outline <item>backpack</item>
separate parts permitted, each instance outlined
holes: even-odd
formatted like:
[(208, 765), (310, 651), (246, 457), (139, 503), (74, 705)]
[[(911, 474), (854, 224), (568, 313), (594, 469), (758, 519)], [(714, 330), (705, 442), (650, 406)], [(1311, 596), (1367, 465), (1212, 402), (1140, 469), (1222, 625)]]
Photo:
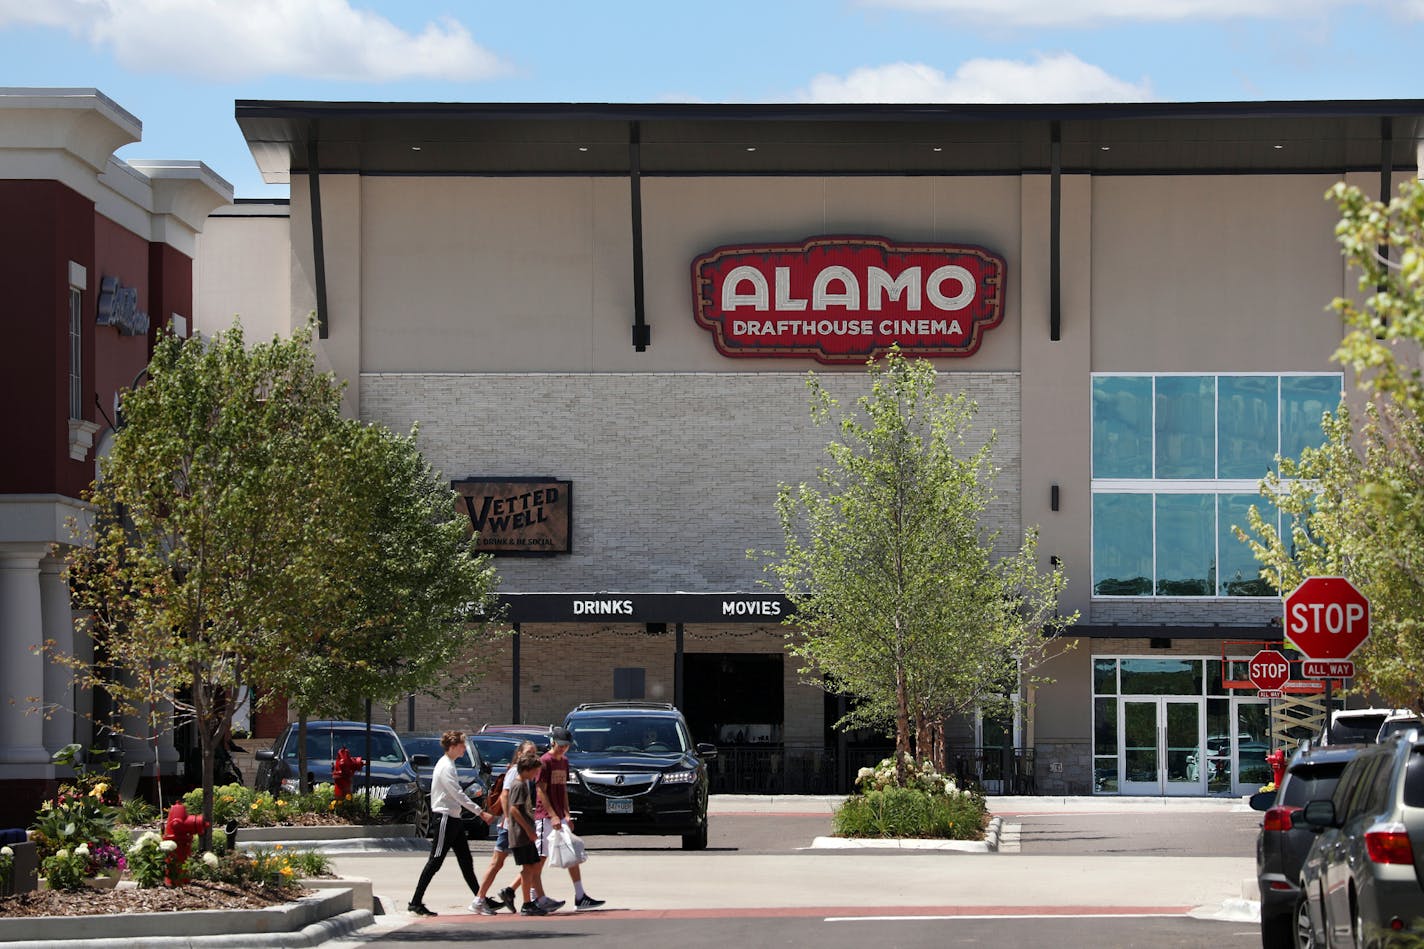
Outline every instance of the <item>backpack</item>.
[(503, 811), (502, 794), (505, 772), (501, 772), (493, 781), (486, 795), (486, 804), (484, 808), (485, 812), (492, 816), (499, 816)]

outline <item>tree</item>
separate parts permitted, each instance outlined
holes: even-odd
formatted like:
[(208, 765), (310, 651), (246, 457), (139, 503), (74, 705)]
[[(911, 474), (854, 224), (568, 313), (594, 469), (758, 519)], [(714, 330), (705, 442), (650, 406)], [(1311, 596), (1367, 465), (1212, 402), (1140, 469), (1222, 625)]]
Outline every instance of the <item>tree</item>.
[(1400, 706), (1424, 707), (1424, 476), (1424, 394), (1419, 355), (1424, 339), (1424, 185), (1410, 180), (1387, 206), (1342, 183), (1331, 188), (1326, 197), (1337, 202), (1343, 217), (1335, 230), (1348, 264), (1359, 273), (1360, 299), (1337, 298), (1333, 303), (1347, 330), (1333, 359), (1352, 370), (1367, 401), (1358, 413), (1345, 406), (1323, 420), (1325, 440), (1320, 449), (1306, 449), (1299, 459), (1281, 459), (1281, 472), (1264, 480), (1261, 491), (1291, 518), (1291, 528), (1282, 534), (1253, 508), (1249, 521), (1255, 539), (1238, 530), (1263, 564), (1262, 576), (1286, 593), (1311, 575), (1347, 575), (1371, 601), (1371, 638), (1355, 655), (1357, 684)]
[[(826, 688), (858, 699), (849, 721), (893, 725), (901, 781), (910, 756), (932, 757), (943, 767), (942, 721), (947, 715), (1002, 700), (1045, 659), (1054, 637), (1077, 617), (1056, 615), (1057, 598), (1067, 581), (1057, 564), (1045, 575), (1037, 568), (1036, 531), (1029, 530), (1017, 554), (996, 561), (992, 553), (998, 535), (981, 523), (993, 496), (992, 436), (975, 451), (967, 438), (976, 407), (963, 396), (938, 394), (934, 366), (926, 360), (907, 361), (896, 348), (869, 368), (870, 392), (856, 402), (860, 410), (839, 418), (840, 440), (827, 445), (830, 465), (818, 471), (817, 484), (781, 485), (776, 506), (785, 539), (784, 553), (768, 567), (793, 605), (787, 648), (807, 664), (801, 672), (822, 674)], [(815, 422), (825, 424), (840, 407), (813, 374), (808, 380)]]
[[(326, 597), (308, 599), (302, 621), (272, 639), (267, 647), (276, 651), (265, 686), (287, 695), (299, 714), (302, 728), (309, 715), (353, 716), (363, 698), (391, 704), (406, 694), (463, 689), (480, 674), (480, 666), (464, 664), (476, 646), (490, 637), (484, 630), (493, 617), (489, 599), (497, 581), (491, 557), (476, 555), (450, 485), (435, 474), (418, 450), (415, 433), (402, 437), (381, 426), (346, 419), (334, 430), (331, 450), (321, 452), (322, 480), (334, 486), (320, 514), (336, 521), (326, 533), (336, 541), (325, 548)], [(306, 790), (305, 735), (299, 739), (299, 775)]]
[[(479, 581), (458, 595), (460, 604), (481, 605), (494, 576), (472, 552), (456, 550), (453, 498), (437, 513), (438, 493), (412, 442), (341, 418), (339, 383), (315, 369), (309, 328), (291, 338), (246, 347), (240, 326), (207, 340), (162, 337), (150, 364), (147, 384), (123, 394), (124, 423), (87, 497), (95, 512), (88, 545), (71, 549), (68, 569), (76, 608), (90, 613), (88, 623), (105, 660), (82, 673), (86, 685), (101, 687), (129, 714), (172, 698), (177, 713), (195, 724), (201, 748), (205, 816), (211, 818), (214, 753), (229, 737), (238, 686), (281, 687), (297, 681), (294, 669), (307, 670), (307, 695), (321, 689), (344, 698), (352, 682), (368, 688), (371, 680), (338, 673), (336, 658), (359, 663), (409, 645), (402, 637), (417, 629), (425, 646), (433, 624), (449, 618), (456, 582)], [(362, 600), (360, 583), (387, 578), (387, 589)], [(312, 649), (312, 640), (325, 632), (347, 651)], [(370, 563), (393, 561), (398, 551), (407, 564), (376, 571)], [(319, 650), (334, 662), (322, 668), (307, 661)], [(430, 675), (431, 667), (419, 662), (408, 667)], [(314, 616), (331, 625), (308, 628)], [(390, 641), (376, 643), (375, 625)], [(391, 616), (405, 606), (414, 616)], [(353, 597), (371, 611), (362, 614)]]

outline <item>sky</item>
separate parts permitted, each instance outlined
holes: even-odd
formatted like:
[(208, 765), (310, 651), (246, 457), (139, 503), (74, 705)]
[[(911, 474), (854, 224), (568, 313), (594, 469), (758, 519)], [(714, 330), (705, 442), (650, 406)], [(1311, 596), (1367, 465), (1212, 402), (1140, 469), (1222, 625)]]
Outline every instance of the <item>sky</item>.
[(463, 0), (0, 0), (0, 87), (94, 87), (143, 121), (143, 141), (119, 150), (119, 158), (201, 159), (246, 198), (286, 197), (287, 188), (263, 183), (234, 119), (234, 100), (526, 102), (1062, 102), (1424, 98), (1424, 0), (721, 0), (529, 0), (499, 3)]

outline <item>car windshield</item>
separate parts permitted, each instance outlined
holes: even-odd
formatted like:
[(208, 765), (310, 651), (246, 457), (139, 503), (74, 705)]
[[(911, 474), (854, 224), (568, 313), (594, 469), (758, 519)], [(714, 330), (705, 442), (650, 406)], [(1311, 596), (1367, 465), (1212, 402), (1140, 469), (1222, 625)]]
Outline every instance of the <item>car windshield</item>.
[[(307, 736), (307, 756), (309, 760), (333, 760), (340, 748), (345, 747), (352, 756), (364, 757), (366, 746), (366, 731), (351, 730), (309, 729)], [(406, 760), (402, 747), (393, 733), (373, 729), (370, 738), (370, 760), (374, 762), (399, 763)], [(292, 740), (287, 743), (284, 757), (295, 760), (297, 756), (297, 742)]]
[(1292, 769), (1284, 786), (1279, 805), (1302, 807), (1307, 803), (1314, 800), (1329, 799), (1332, 795), (1343, 771), (1348, 762), (1319, 763)]
[(673, 719), (644, 717), (588, 716), (571, 720), (568, 726), (572, 734), (575, 750), (593, 752), (664, 754), (681, 753), (687, 750), (682, 731)]
[(1381, 726), (1378, 737), (1382, 741), (1396, 734), (1413, 729), (1424, 731), (1424, 722), (1417, 718), (1389, 720)]
[(514, 752), (522, 741), (503, 737), (477, 736), (470, 736), (469, 741), (471, 746), (478, 749), (479, 756), (494, 770), (507, 770)]
[(1370, 743), (1374, 742), (1381, 726), (1385, 720), (1387, 712), (1376, 715), (1366, 715), (1343, 717), (1339, 718), (1330, 726), (1329, 743), (1334, 744)]
[(444, 754), (444, 750), (438, 737), (430, 736), (403, 736), (401, 741), (408, 754), (412, 755), (421, 754), (429, 757), (432, 765)]

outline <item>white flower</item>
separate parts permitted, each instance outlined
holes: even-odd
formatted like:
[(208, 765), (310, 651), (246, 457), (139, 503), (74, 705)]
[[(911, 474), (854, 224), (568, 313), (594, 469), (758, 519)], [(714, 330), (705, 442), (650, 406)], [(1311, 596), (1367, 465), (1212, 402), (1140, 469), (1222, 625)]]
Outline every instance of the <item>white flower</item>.
[(69, 855), (69, 851), (66, 849), (59, 849), (55, 855), (56, 858), (62, 860), (68, 859)]
[(219, 859), (216, 854), (211, 851), (207, 851), (202, 856), (202, 860), (209, 868), (216, 868), (219, 864)]
[(86, 844), (82, 843), (75, 848), (74, 852), (75, 856), (88, 857), (90, 852)]
[(147, 831), (141, 835), (137, 843), (141, 846), (151, 842), (157, 842), (161, 839), (158, 834), (152, 831)]
[(0, 847), (0, 856), (7, 857), (13, 857), (14, 853), (11, 847), (8, 846)]
[(177, 849), (177, 843), (172, 840), (162, 840), (159, 845), (160, 850), (164, 852), (171, 852)]

